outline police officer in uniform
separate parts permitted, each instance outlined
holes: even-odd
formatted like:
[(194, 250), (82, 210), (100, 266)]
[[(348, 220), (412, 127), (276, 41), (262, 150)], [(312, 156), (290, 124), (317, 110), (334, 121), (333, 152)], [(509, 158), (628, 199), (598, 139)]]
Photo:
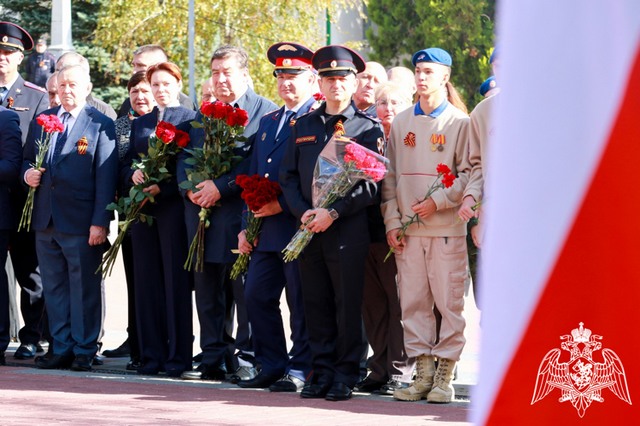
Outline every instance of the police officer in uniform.
[(364, 60), (355, 52), (343, 46), (331, 45), (320, 49), (314, 54), (312, 62), (320, 77), (320, 88), (327, 100), (322, 106), (310, 113), (299, 118), (294, 126), (280, 172), (280, 184), (291, 212), (303, 223), (309, 221), (307, 228), (316, 234), (299, 258), (304, 306), (312, 358), (312, 375), (301, 392), (302, 398), (323, 398), (334, 401), (349, 399), (360, 374), (359, 365), (363, 335), (361, 309), (365, 261), (369, 243), (366, 207), (376, 202), (379, 196), (378, 185), (360, 182), (344, 197), (336, 201), (328, 208), (313, 208), (311, 192), (314, 166), (319, 155), (336, 131), (375, 151), (383, 135), (379, 122), (358, 109), (351, 99), (357, 87), (356, 73), (365, 70)]
[(45, 87), (47, 80), (55, 71), (55, 67), (56, 59), (53, 54), (47, 51), (47, 45), (45, 40), (41, 38), (38, 41), (36, 45), (36, 50), (27, 57), (25, 68), (26, 77), (31, 82), (41, 87)]
[(0, 365), (5, 365), (5, 351), (9, 345), (10, 337), (9, 296), (7, 275), (4, 266), (6, 261), (10, 235), (14, 224), (10, 196), (10, 189), (18, 178), (20, 170), (22, 155), (22, 146), (18, 115), (0, 105), (0, 209), (1, 213), (0, 218)]
[[(48, 328), (42, 295), (42, 286), (35, 249), (35, 241), (33, 232), (16, 232), (17, 222), (21, 215), (27, 192), (17, 180), (11, 191), (11, 202), (16, 222), (10, 238), (10, 255), (18, 284), (22, 287), (21, 296), (21, 310), (25, 326), (18, 332), (21, 344), (14, 354), (16, 358), (23, 359), (32, 358), (42, 349), (38, 343), (48, 332)], [(24, 58), (23, 51), (33, 49), (33, 41), (30, 35), (22, 28), (10, 22), (0, 22), (0, 104), (19, 115), (23, 146), (26, 139), (30, 122), (40, 113), (48, 108), (48, 99), (46, 90), (24, 80), (18, 73), (18, 67)]]
[[(244, 229), (238, 236), (238, 247), (241, 253), (251, 253), (245, 285), (246, 307), (252, 329), (252, 335), (256, 358), (261, 366), (261, 371), (255, 378), (239, 381), (238, 386), (246, 388), (268, 388), (272, 391), (287, 391), (294, 392), (301, 389), (310, 369), (311, 356), (307, 340), (298, 261), (284, 263), (282, 251), (296, 231), (297, 226), (295, 217), (289, 212), (282, 195), (253, 214), (264, 219), (255, 248), (246, 238)], [(288, 143), (292, 124), (317, 104), (312, 94), (317, 79), (311, 64), (313, 52), (302, 45), (285, 42), (275, 44), (268, 49), (267, 57), (275, 66), (274, 75), (277, 79), (278, 93), (285, 103), (283, 107), (262, 117), (253, 145), (249, 175), (257, 174), (277, 182), (280, 164)], [(288, 354), (280, 309), (280, 298), (285, 285), (290, 313), (293, 347)]]

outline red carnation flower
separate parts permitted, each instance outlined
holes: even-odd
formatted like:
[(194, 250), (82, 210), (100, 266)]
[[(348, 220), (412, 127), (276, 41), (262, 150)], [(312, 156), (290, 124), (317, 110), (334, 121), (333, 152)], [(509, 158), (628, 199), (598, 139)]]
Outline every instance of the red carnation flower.
[(444, 175), (450, 173), (451, 173), (451, 171), (449, 167), (445, 164), (441, 163), (439, 165), (438, 163), (436, 170), (438, 174), (440, 174)]
[(61, 132), (65, 131), (64, 130), (64, 126), (57, 115), (52, 114), (50, 115), (40, 114), (36, 119), (37, 123), (42, 126), (46, 133)]
[(448, 188), (452, 186), (456, 178), (453, 174), (449, 173), (445, 173), (442, 177), (442, 183), (445, 188)]

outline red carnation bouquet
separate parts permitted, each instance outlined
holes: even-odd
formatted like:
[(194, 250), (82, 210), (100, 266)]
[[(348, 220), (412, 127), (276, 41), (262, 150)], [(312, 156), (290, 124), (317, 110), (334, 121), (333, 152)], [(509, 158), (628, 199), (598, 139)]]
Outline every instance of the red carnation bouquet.
[[(448, 188), (452, 186), (456, 177), (451, 172), (450, 168), (445, 164), (441, 163), (436, 166), (437, 177), (428, 190), (426, 195), (416, 203), (424, 202), (437, 190), (441, 188)], [(396, 240), (400, 241), (404, 238), (409, 227), (415, 223), (421, 223), (419, 215), (417, 213), (410, 217), (408, 221), (403, 223), (399, 233)], [(394, 248), (390, 248), (383, 261), (385, 261), (395, 252)]]
[(119, 233), (114, 243), (105, 254), (102, 262), (98, 271), (102, 270), (105, 276), (110, 275), (123, 239), (131, 224), (139, 220), (149, 224), (153, 224), (153, 217), (142, 213), (143, 206), (148, 202), (155, 202), (154, 196), (144, 190), (151, 185), (165, 181), (172, 177), (166, 166), (177, 153), (189, 144), (189, 134), (177, 129), (173, 124), (162, 121), (157, 125), (154, 133), (149, 137), (148, 146), (148, 151), (146, 155), (141, 154), (141, 158), (132, 163), (132, 170), (140, 170), (144, 173), (145, 179), (141, 184), (137, 184), (131, 187), (128, 196), (121, 196), (117, 202), (108, 205), (106, 209), (118, 212), (119, 217), (125, 216), (124, 220), (119, 221)]
[[(363, 180), (374, 183), (381, 181), (387, 173), (386, 158), (358, 144), (353, 140), (347, 137), (334, 135), (321, 152), (316, 162), (312, 185), (312, 203), (315, 208), (328, 208), (337, 200), (343, 197), (359, 182)], [(288, 262), (296, 259), (311, 240), (314, 234), (306, 228), (313, 217), (303, 224), (283, 251), (284, 255), (284, 261)]]
[[(244, 110), (219, 101), (213, 102), (204, 102), (200, 109), (202, 116), (202, 123), (195, 121), (191, 122), (194, 128), (204, 128), (205, 136), (203, 146), (185, 150), (191, 156), (184, 162), (191, 166), (187, 171), (187, 180), (180, 183), (180, 188), (197, 192), (197, 185), (207, 180), (218, 178), (232, 170), (244, 158), (236, 153), (235, 148), (241, 148), (246, 139), (242, 135), (244, 128), (248, 123), (248, 113)], [(209, 225), (210, 208), (201, 207), (199, 214), (199, 221), (196, 233), (190, 245), (188, 255), (184, 265), (185, 269), (190, 270), (195, 263), (195, 271), (202, 271), (204, 264), (204, 252), (205, 232)]]
[[(241, 198), (244, 200), (247, 206), (247, 215), (246, 238), (249, 243), (253, 245), (259, 234), (263, 218), (259, 218), (255, 217), (254, 212), (259, 210), (267, 204), (275, 200), (282, 192), (278, 183), (256, 174), (252, 176), (244, 175), (240, 175), (236, 177), (236, 184), (242, 188)], [(239, 275), (247, 271), (250, 254), (240, 254), (233, 266), (230, 275), (231, 279), (235, 280)]]
[[(32, 165), (35, 170), (40, 170), (49, 151), (52, 133), (64, 132), (64, 125), (60, 120), (58, 116), (54, 114), (49, 115), (41, 114), (36, 119), (37, 123), (42, 127), (42, 133), (41, 137), (36, 143), (38, 150), (35, 161)], [(25, 229), (28, 231), (30, 228), (33, 210), (34, 199), (36, 188), (30, 186), (28, 193), (27, 199), (24, 206), (21, 218), (19, 223), (18, 230)]]

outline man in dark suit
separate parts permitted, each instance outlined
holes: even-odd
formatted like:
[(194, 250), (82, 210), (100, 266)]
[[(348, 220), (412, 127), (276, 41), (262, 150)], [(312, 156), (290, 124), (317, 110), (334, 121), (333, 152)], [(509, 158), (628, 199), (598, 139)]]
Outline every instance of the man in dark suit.
[[(224, 361), (227, 345), (224, 341), (226, 295), (231, 289), (229, 274), (230, 268), (237, 256), (230, 251), (236, 247), (240, 225), (243, 203), (239, 195), (241, 190), (235, 183), (236, 175), (247, 173), (249, 162), (245, 162), (228, 173), (216, 179), (209, 179), (199, 184), (197, 192), (187, 191), (183, 193), (185, 197), (185, 217), (189, 242), (194, 238), (201, 207), (211, 207), (210, 224), (205, 236), (204, 272), (194, 272), (194, 281), (196, 304), (201, 331), (202, 361), (197, 371), (185, 372), (182, 377), (186, 379), (223, 379), (225, 368)], [(274, 103), (256, 94), (248, 85), (248, 55), (243, 49), (231, 46), (221, 46), (212, 54), (211, 67), (215, 99), (248, 111), (249, 120), (243, 135), (250, 139), (243, 148), (238, 150), (238, 155), (247, 156), (251, 146), (251, 137), (257, 130), (260, 118), (277, 107)], [(236, 373), (240, 379), (249, 379), (255, 376), (249, 326), (244, 303), (242, 279), (233, 282), (233, 293), (238, 314), (237, 320), (238, 324), (235, 346), (238, 351), (237, 361), (240, 365)], [(205, 132), (199, 128), (191, 131), (191, 146), (202, 146)], [(178, 165), (178, 182), (186, 181), (186, 155), (182, 155)], [(213, 207), (219, 200), (221, 205)]]
[[(10, 193), (14, 221), (14, 228), (10, 237), (10, 255), (16, 278), (21, 288), (20, 306), (24, 324), (19, 333), (20, 345), (14, 354), (17, 359), (26, 359), (35, 357), (36, 353), (42, 351), (39, 342), (48, 337), (48, 328), (42, 292), (42, 286), (36, 253), (34, 232), (30, 231), (17, 232), (18, 221), (25, 203), (27, 192), (17, 179)], [(37, 115), (48, 107), (48, 101), (45, 90), (26, 81), (18, 74), (18, 66), (24, 58), (23, 51), (33, 48), (33, 42), (29, 34), (19, 26), (8, 22), (0, 22), (0, 104), (17, 113), (19, 118), (23, 145), (26, 140), (29, 124)]]
[(106, 206), (114, 200), (116, 187), (118, 162), (115, 147), (115, 130), (113, 121), (85, 103), (91, 87), (89, 75), (81, 65), (71, 65), (60, 70), (57, 80), (61, 106), (45, 112), (57, 115), (65, 125), (65, 132), (54, 134), (42, 169), (37, 170), (32, 167), (37, 151), (36, 141), (42, 136), (42, 130), (36, 121), (32, 121), (24, 151), (23, 172), (24, 180), (30, 187), (37, 188), (31, 226), (36, 232), (36, 246), (42, 274), (43, 285), (53, 343), (53, 353), (50, 357), (35, 359), (39, 368), (50, 369), (70, 367), (78, 371), (90, 370), (93, 359), (97, 351), (97, 341), (101, 323), (101, 273), (96, 273), (101, 261), (111, 215)]
[[(282, 195), (253, 214), (263, 219), (257, 244), (247, 241), (244, 229), (238, 236), (238, 248), (241, 253), (251, 254), (245, 285), (245, 300), (251, 326), (253, 343), (257, 360), (261, 366), (261, 371), (254, 379), (241, 380), (238, 385), (245, 388), (268, 388), (273, 391), (296, 391), (301, 389), (311, 367), (311, 356), (307, 340), (298, 261), (284, 263), (282, 251), (296, 231), (296, 219), (290, 213)], [(268, 48), (267, 57), (275, 66), (274, 75), (277, 79), (278, 93), (285, 103), (283, 107), (264, 116), (261, 120), (253, 145), (249, 175), (259, 174), (277, 183), (280, 165), (290, 135), (292, 123), (311, 109), (316, 103), (313, 95), (316, 79), (311, 63), (313, 52), (304, 46), (294, 43), (278, 43)], [(280, 298), (285, 285), (291, 318), (293, 348), (288, 354), (280, 308)]]
[(314, 208), (312, 197), (313, 173), (318, 156), (336, 131), (375, 151), (383, 135), (379, 122), (359, 110), (351, 100), (357, 86), (355, 73), (364, 71), (364, 61), (357, 53), (343, 46), (325, 46), (314, 53), (312, 62), (320, 77), (320, 88), (327, 100), (321, 107), (298, 119), (293, 128), (280, 171), (280, 182), (289, 210), (315, 235), (299, 258), (304, 306), (309, 343), (311, 349), (313, 374), (307, 381), (301, 393), (302, 398), (323, 398), (334, 401), (349, 399), (360, 374), (359, 364), (363, 339), (361, 309), (365, 262), (369, 241), (366, 207), (376, 201), (379, 192), (376, 185), (360, 182), (344, 197), (339, 199), (327, 208)]
[(3, 213), (0, 217), (0, 365), (5, 365), (5, 352), (8, 346), (10, 338), (10, 320), (9, 313), (8, 280), (4, 266), (7, 258), (7, 253), (11, 231), (14, 227), (13, 209), (11, 205), (10, 191), (17, 181), (21, 165), (22, 154), (21, 133), (19, 125), (19, 118), (17, 114), (0, 106), (0, 209)]

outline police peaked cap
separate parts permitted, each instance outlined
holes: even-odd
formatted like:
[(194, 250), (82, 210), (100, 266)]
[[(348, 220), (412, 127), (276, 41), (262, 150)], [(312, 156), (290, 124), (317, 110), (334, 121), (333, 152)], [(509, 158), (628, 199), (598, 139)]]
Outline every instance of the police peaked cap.
[(281, 73), (295, 74), (299, 74), (305, 71), (313, 71), (312, 61), (313, 51), (302, 45), (296, 43), (286, 42), (273, 44), (267, 51), (267, 58), (275, 67), (274, 72), (274, 76)]
[(31, 50), (34, 45), (32, 38), (26, 30), (15, 24), (8, 22), (0, 21), (0, 49), (11, 51), (18, 51)]
[(357, 52), (344, 46), (338, 45), (329, 45), (318, 49), (313, 56), (312, 61), (314, 67), (318, 72), (320, 76), (345, 76), (351, 73), (357, 74), (364, 71), (366, 67), (364, 60)]

